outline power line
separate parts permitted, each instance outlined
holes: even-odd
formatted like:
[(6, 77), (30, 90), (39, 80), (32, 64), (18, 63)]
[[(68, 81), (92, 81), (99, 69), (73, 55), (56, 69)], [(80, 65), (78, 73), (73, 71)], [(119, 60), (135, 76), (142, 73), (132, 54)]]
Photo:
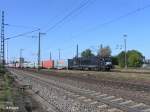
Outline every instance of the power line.
[[(63, 26), (63, 24), (67, 23), (65, 22), (70, 22), (72, 19), (73, 17), (73, 19), (77, 16), (82, 13), (83, 9), (84, 11), (85, 9), (86, 8), (93, 4), (96, 0), (92, 0), (87, 3), (89, 4), (86, 4), (83, 8), (82, 6), (82, 10), (78, 10), (76, 13), (71, 15), (70, 17), (71, 18), (66, 21), (65, 20), (62, 22), (60, 27), (59, 28), (62, 26)], [(81, 4), (81, 3), (80, 2), (80, 4)], [(42, 29), (43, 29), (43, 28), (42, 27)]]
[(6, 40), (12, 39), (24, 36), (38, 31), (41, 29), (37, 29), (35, 30), (34, 30), (20, 34), (18, 34), (18, 35), (6, 38)]
[(104, 27), (102, 26), (108, 25), (112, 23), (116, 22), (127, 17), (139, 12), (146, 9), (150, 7), (150, 4), (145, 6), (144, 7), (138, 8), (132, 11), (120, 16), (108, 21), (101, 24), (100, 24), (94, 28), (91, 28), (87, 30), (87, 32), (95, 30), (99, 28), (100, 27)]
[(150, 7), (150, 3), (149, 5), (147, 5), (141, 8), (138, 8), (132, 11), (118, 17), (103, 23), (97, 26), (98, 27), (110, 24), (125, 18), (134, 14), (141, 11), (146, 9)]
[[(69, 13), (63, 18), (51, 27), (45, 32), (47, 32), (53, 29), (58, 25), (64, 21), (70, 16), (74, 13), (82, 8), (89, 3), (90, 0), (87, 0), (85, 3), (85, 0), (83, 0), (78, 7), (73, 10)], [(27, 35), (28, 34), (41, 30), (39, 29), (35, 30), (32, 31), (28, 32), (27, 32), (20, 34), (18, 34), (18, 35), (6, 38), (6, 40), (14, 38), (16, 38)], [(27, 28), (28, 26), (19, 25), (15, 25), (7, 24), (9, 26), (14, 27), (18, 27)]]
[(150, 3), (149, 5), (144, 6), (140, 8), (138, 8), (132, 11), (118, 17), (103, 23), (98, 25), (97, 27), (88, 29), (87, 32), (89, 32), (94, 30), (98, 28), (103, 26), (108, 25), (115, 22), (125, 18), (139, 12), (146, 9), (150, 7)]
[(84, 1), (86, 0), (83, 0), (78, 7), (74, 9), (65, 16), (60, 20), (52, 26), (46, 31), (46, 33), (53, 29), (58, 25), (65, 21), (65, 20), (71, 16), (77, 11), (81, 9), (85, 6), (90, 2), (90, 0)]
[(8, 24), (4, 24), (10, 27), (23, 28), (25, 29), (30, 28), (38, 29), (38, 27), (32, 26), (19, 25)]

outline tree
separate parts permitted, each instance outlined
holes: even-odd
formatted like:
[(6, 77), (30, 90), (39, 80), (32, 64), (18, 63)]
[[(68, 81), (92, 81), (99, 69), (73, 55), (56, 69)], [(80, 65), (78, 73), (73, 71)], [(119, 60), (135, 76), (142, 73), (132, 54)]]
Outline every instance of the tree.
[[(141, 66), (143, 63), (144, 56), (142, 55), (143, 54), (136, 50), (131, 50), (127, 52), (127, 63), (128, 67), (141, 67)], [(125, 67), (125, 53), (123, 50), (122, 52), (118, 54), (118, 61), (119, 65), (121, 68)]]
[(105, 58), (112, 56), (111, 55), (111, 48), (108, 46), (104, 47), (102, 47), (99, 49), (98, 56)]
[(81, 53), (82, 58), (83, 57), (89, 57), (94, 56), (94, 55), (90, 49), (87, 49), (85, 50)]
[(143, 63), (144, 56), (142, 55), (143, 54), (136, 50), (130, 50), (132, 51), (128, 51), (127, 56), (128, 58), (127, 63), (128, 61), (128, 66), (131, 67), (141, 67), (141, 66)]
[(125, 52), (123, 51), (120, 53), (119, 53), (117, 57), (118, 57), (118, 63), (121, 68), (125, 67)]
[(112, 61), (113, 66), (114, 65), (118, 65), (118, 56), (113, 56), (111, 57)]

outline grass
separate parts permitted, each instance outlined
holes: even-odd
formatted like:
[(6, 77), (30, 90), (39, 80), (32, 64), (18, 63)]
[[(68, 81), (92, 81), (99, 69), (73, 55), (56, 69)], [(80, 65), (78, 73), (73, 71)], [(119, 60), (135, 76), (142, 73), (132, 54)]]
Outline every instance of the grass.
[[(12, 83), (11, 79), (8, 77), (8, 73), (6, 73), (3, 71), (1, 72), (0, 73), (0, 83), (1, 87), (0, 94), (0, 112), (3, 112), (6, 105), (6, 102), (13, 102), (13, 100), (12, 95), (13, 97), (12, 91), (12, 87), (11, 83)], [(2, 74), (3, 73), (5, 74)]]
[(7, 72), (4, 76), (5, 84), (4, 86), (5, 96), (6, 99), (4, 100), (8, 101), (12, 101), (12, 87), (11, 83), (12, 83), (11, 79), (8, 77), (8, 73)]

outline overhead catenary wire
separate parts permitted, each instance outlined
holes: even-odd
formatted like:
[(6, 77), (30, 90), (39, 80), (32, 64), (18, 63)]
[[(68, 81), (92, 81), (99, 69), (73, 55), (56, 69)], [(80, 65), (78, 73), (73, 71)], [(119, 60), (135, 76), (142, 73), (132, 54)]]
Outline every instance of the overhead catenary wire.
[[(118, 17), (108, 21), (101, 24), (100, 24), (94, 28), (88, 29), (88, 32), (99, 28), (100, 27), (111, 24), (112, 23), (116, 22), (120, 20), (136, 13), (150, 7), (150, 5), (146, 5), (146, 6), (139, 8), (136, 9), (132, 11)], [(72, 13), (74, 13), (83, 7), (90, 2), (89, 1), (89, 0), (86, 1), (86, 2), (77, 8), (73, 10), (63, 18), (55, 24), (49, 28), (46, 32), (48, 32), (53, 29), (58, 25), (65, 21), (66, 19), (72, 15), (74, 14)], [(9, 37), (6, 39), (11, 39), (16, 38), (27, 35), (28, 34), (38, 31), (40, 30), (38, 29), (39, 30), (35, 30), (28, 32), (24, 32), (26, 33), (19, 34), (15, 36)]]
[[(93, 4), (96, 0), (93, 0), (89, 1), (84, 7), (83, 6), (81, 11), (81, 9), (76, 11), (77, 12), (73, 14), (68, 17), (69, 19), (64, 20), (61, 24), (60, 22), (61, 26), (59, 26), (59, 29), (62, 25), (63, 27), (63, 24), (70, 22), (72, 19), (73, 17), (73, 19), (77, 16), (81, 14), (84, 9), (85, 11), (85, 7), (86, 8)], [(43, 27), (40, 29), (45, 29)], [(80, 2), (80, 4), (81, 4), (81, 3)], [(57, 27), (57, 26), (56, 25), (56, 27)]]
[[(64, 21), (69, 17), (72, 15), (74, 14), (72, 13), (74, 13), (82, 8), (87, 5), (90, 1), (91, 0), (83, 0), (78, 7), (73, 10), (69, 13), (63, 18), (55, 24), (49, 28), (46, 32), (46, 33), (53, 29), (58, 25)], [(31, 34), (31, 33), (41, 30), (39, 29), (31, 31), (16, 35), (17, 36), (14, 36), (6, 38), (6, 40), (16, 38), (27, 35), (27, 34)], [(12, 25), (8, 24), (8, 26), (17, 27), (27, 28), (27, 26), (19, 25)]]
[(57, 27), (57, 25), (61, 24), (63, 22), (71, 16), (76, 12), (83, 8), (85, 6), (91, 1), (89, 0), (83, 0), (78, 7), (69, 12), (69, 13), (57, 22), (52, 26), (49, 28), (47, 28), (49, 29), (45, 31), (46, 33), (52, 30), (56, 27)]
[[(100, 24), (92, 28), (87, 29), (84, 33), (86, 32), (90, 32), (95, 30), (99, 28), (113, 23), (125, 18), (127, 18), (127, 17), (139, 12), (148, 8), (150, 8), (150, 4), (144, 6), (131, 11), (125, 14), (112, 19), (106, 22)], [(80, 33), (76, 35), (73, 37), (78, 36), (83, 33)]]
[(34, 30), (20, 34), (16, 35), (17, 36), (7, 37), (6, 40), (7, 40), (16, 38), (24, 36), (35, 32), (40, 31), (40, 29), (35, 29), (37, 30)]
[(100, 26), (107, 25), (120, 20), (132, 15), (143, 10), (147, 8), (150, 8), (150, 4), (143, 7), (139, 8), (138, 8), (132, 11), (118, 17), (103, 23), (97, 26)]
[[(125, 14), (110, 20), (106, 22), (102, 23), (97, 26), (93, 28), (88, 29), (87, 32), (93, 31), (99, 28), (99, 27), (103, 27), (103, 26), (111, 24), (125, 18), (139, 12), (148, 8), (150, 8), (150, 4), (144, 6), (143, 7), (137, 8), (136, 9), (129, 12)], [(79, 35), (78, 34), (78, 36), (79, 36)]]
[(9, 24), (5, 24), (6, 26), (18, 28), (30, 29), (33, 28), (31, 29), (35, 28), (33, 29), (38, 29), (38, 27), (32, 26), (19, 25)]

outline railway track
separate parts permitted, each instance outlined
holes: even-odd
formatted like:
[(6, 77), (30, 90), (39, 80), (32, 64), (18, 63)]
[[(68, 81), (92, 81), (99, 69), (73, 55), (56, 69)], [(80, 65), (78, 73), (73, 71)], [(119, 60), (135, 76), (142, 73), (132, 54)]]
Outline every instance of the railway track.
[[(130, 73), (143, 74), (150, 74), (150, 71), (149, 70), (145, 71), (144, 70), (142, 71), (136, 70), (138, 71), (134, 70), (122, 70), (116, 69), (112, 69), (108, 72), (122, 73)], [(27, 68), (27, 70), (25, 67), (25, 70), (36, 71), (36, 69), (31, 69)], [(102, 72), (100, 71), (95, 71), (90, 70), (90, 71), (87, 72)], [(79, 72), (81, 70), (68, 70), (71, 71), (78, 71)], [(85, 72), (87, 71), (82, 70)], [(67, 69), (66, 71), (68, 71)], [(53, 70), (53, 69), (52, 68), (52, 70)], [(65, 71), (65, 70), (64, 69), (64, 71)]]
[(131, 100), (127, 100), (122, 98), (116, 98), (115, 96), (111, 96), (107, 94), (103, 94), (103, 93), (91, 90), (88, 89), (75, 87), (71, 85), (66, 84), (61, 81), (57, 80), (47, 79), (43, 77), (37, 76), (27, 72), (14, 70), (10, 70), (11, 73), (18, 77), (18, 79), (24, 83), (32, 85), (32, 89), (38, 94), (48, 101), (50, 103), (55, 106), (56, 109), (61, 112), (100, 112), (98, 111), (107, 112), (150, 112), (150, 106), (147, 105), (142, 103), (137, 103)]
[[(86, 76), (82, 75), (69, 75), (70, 72), (68, 73), (67, 71), (66, 74), (69, 74), (64, 76), (62, 76), (55, 73), (58, 73), (54, 71), (53, 73), (52, 71), (52, 75), (50, 72), (46, 71), (40, 71), (39, 73), (46, 75), (49, 75), (47, 76), (51, 75), (57, 77), (61, 77), (59, 78), (63, 77), (67, 78), (74, 79), (82, 81), (82, 80), (85, 81), (92, 82), (96, 83), (95, 82), (103, 84), (112, 86), (117, 87), (122, 87), (130, 89), (137, 91), (143, 91), (150, 92), (150, 85), (148, 83), (144, 83), (146, 84), (140, 82), (139, 84), (139, 82), (129, 81), (118, 80), (104, 79), (97, 79), (91, 74), (86, 73), (88, 72), (84, 73), (87, 74)], [(29, 72), (38, 72), (35, 70), (29, 70)]]

